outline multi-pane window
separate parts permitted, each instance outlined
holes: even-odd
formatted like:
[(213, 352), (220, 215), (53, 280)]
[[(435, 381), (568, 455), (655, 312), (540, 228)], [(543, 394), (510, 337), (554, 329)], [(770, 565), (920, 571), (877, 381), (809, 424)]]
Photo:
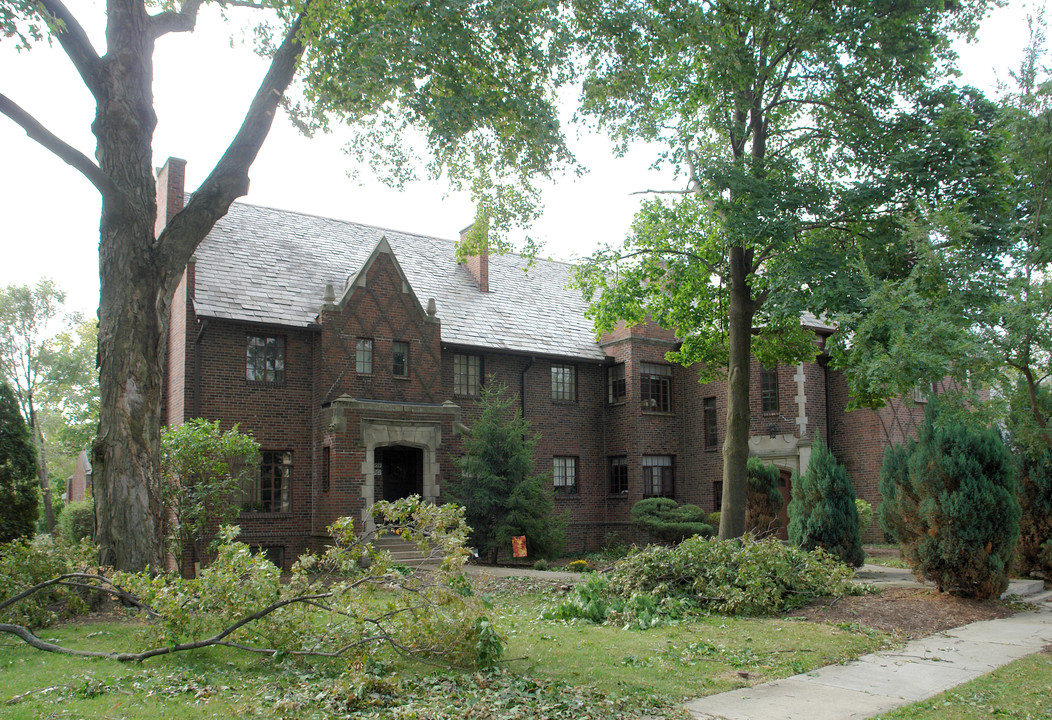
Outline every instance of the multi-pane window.
[(393, 353), (392, 372), (394, 376), (401, 377), (408, 377), (409, 349), (409, 343), (397, 341), (393, 343)]
[(572, 365), (554, 364), (554, 362), (551, 367), (552, 393), (552, 399), (559, 401), (576, 401), (576, 376), (575, 367)]
[(671, 412), (672, 378), (672, 366), (649, 363), (641, 363), (641, 406), (644, 411), (659, 412)]
[(359, 338), (356, 343), (356, 372), (360, 374), (373, 374), (373, 339), (367, 339)]
[(608, 401), (611, 404), (623, 401), (626, 396), (625, 364), (621, 363), (609, 367), (607, 371)]
[(624, 494), (628, 492), (628, 462), (627, 457), (623, 456), (609, 457), (610, 494)]
[(704, 398), (704, 404), (703, 408), (704, 414), (703, 418), (704, 422), (705, 444), (705, 448), (715, 448), (718, 444), (718, 432), (716, 398), (714, 397)]
[(455, 354), (454, 359), (454, 393), (457, 395), (475, 397), (479, 395), (481, 372), (481, 357), (474, 355)]
[(291, 487), (292, 453), (288, 451), (262, 451), (259, 478), (249, 482), (243, 489), (243, 509), (252, 512), (289, 512), (291, 508)]
[(555, 490), (573, 494), (577, 492), (577, 457), (553, 457), (553, 477)]
[(761, 368), (761, 398), (762, 412), (774, 414), (779, 412), (778, 394), (778, 379), (777, 366), (773, 366), (769, 368), (765, 367)]
[(674, 497), (674, 465), (672, 456), (649, 456), (645, 455), (642, 459), (643, 481), (643, 489), (644, 497)]
[(282, 383), (284, 379), (285, 349), (285, 341), (283, 336), (250, 335), (247, 339), (246, 370), (246, 378), (251, 381)]

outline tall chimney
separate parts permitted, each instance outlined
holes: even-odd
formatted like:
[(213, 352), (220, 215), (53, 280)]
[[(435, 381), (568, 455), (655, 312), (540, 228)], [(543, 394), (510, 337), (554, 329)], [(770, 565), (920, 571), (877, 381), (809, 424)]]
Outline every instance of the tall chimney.
[(156, 184), (157, 202), (157, 217), (155, 223), (155, 235), (159, 235), (168, 222), (184, 207), (184, 185), (186, 160), (170, 157), (158, 171)]
[[(488, 247), (488, 238), (483, 241), (480, 252), (467, 257), (465, 264), (477, 282), (479, 289), (483, 292), (489, 292), (488, 272), (489, 268)], [(465, 242), (474, 225), (474, 223), (460, 231), (460, 236), (461, 244)]]

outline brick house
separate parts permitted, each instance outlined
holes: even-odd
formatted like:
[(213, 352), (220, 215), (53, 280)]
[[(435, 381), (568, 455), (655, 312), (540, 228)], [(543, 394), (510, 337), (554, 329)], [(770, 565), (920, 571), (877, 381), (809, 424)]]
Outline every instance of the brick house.
[[(698, 384), (696, 371), (668, 363), (663, 357), (677, 342), (669, 332), (651, 325), (622, 329), (596, 340), (579, 293), (568, 288), (570, 265), (540, 260), (526, 274), (526, 261), (514, 255), (474, 257), (458, 265), (453, 241), (236, 203), (199, 247), (173, 299), (163, 413), (169, 425), (200, 415), (254, 435), (262, 450), (261, 476), (245, 491), (241, 538), (285, 564), (327, 541), (326, 526), (345, 514), (368, 527), (371, 503), (414, 493), (438, 501), (474, 416), (479, 386), (494, 379), (507, 387), (540, 437), (537, 465), (552, 469), (557, 512), (569, 512), (569, 549), (597, 549), (612, 532), (624, 540), (637, 539), (629, 520), (631, 505), (643, 497), (660, 495), (718, 510), (727, 391), (723, 383)], [(844, 379), (820, 362), (765, 369), (754, 365), (751, 452), (779, 466), (785, 479), (808, 462), (812, 437), (821, 432), (850, 471), (862, 496), (877, 502), (876, 482), (889, 418), (867, 411), (844, 412), (847, 396)], [(183, 203), (183, 161), (171, 159), (159, 173), (159, 223), (176, 213)], [(812, 319), (819, 346), (832, 329)]]

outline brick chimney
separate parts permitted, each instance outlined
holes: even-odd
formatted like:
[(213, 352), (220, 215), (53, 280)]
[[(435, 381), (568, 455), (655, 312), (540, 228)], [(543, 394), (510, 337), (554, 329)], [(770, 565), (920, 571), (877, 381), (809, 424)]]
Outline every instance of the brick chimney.
[(157, 172), (156, 192), (157, 196), (157, 217), (155, 223), (155, 235), (159, 235), (167, 223), (184, 207), (184, 185), (186, 160), (170, 157)]
[[(488, 241), (485, 241), (479, 254), (469, 256), (465, 262), (466, 267), (471, 273), (477, 282), (479, 289), (483, 292), (489, 292), (488, 272), (489, 268), (488, 247)], [(469, 233), (474, 226), (474, 223), (460, 231), (460, 242), (464, 243)]]

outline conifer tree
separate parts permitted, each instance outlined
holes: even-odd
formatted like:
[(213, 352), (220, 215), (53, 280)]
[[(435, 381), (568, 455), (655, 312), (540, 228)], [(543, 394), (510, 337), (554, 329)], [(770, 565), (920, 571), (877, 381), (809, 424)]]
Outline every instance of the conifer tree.
[(815, 441), (806, 472), (792, 481), (792, 499), (789, 506), (789, 540), (808, 551), (820, 547), (833, 554), (849, 565), (856, 567), (863, 565), (864, 557), (861, 541), (855, 491), (846, 471), (819, 437)]
[(755, 457), (750, 457), (747, 464), (748, 479), (746, 499), (746, 530), (756, 536), (765, 536), (777, 531), (780, 525), (779, 515), (783, 502), (782, 495), (778, 488), (779, 472), (774, 465), (766, 463)]
[(515, 408), (503, 385), (491, 383), (482, 389), (477, 406), (481, 412), (464, 444), (464, 454), (456, 463), (460, 474), (447, 487), (451, 499), (465, 508), (465, 520), (472, 529), (471, 540), (481, 555), (495, 563), (499, 554), (510, 549), (512, 536), (526, 536), (528, 556), (543, 558), (559, 555), (565, 544), (565, 518), (555, 515), (551, 474), (535, 472), (534, 454), (540, 434), (530, 432), (530, 425)]
[(975, 598), (997, 598), (1007, 588), (1011, 559), (1019, 537), (1020, 512), (1012, 459), (997, 430), (966, 421), (959, 413), (941, 413), (935, 399), (931, 400), (915, 446), (909, 451), (905, 475), (901, 471), (901, 457), (891, 452), (885, 458), (887, 481), (895, 483), (893, 503), (882, 506), (881, 515), (901, 544), (903, 554), (916, 575), (935, 582), (940, 590)]
[(19, 411), (16, 397), (6, 383), (0, 385), (0, 544), (33, 534), (38, 512), (38, 495), (36, 487), (36, 476), (37, 468), (35, 451), (30, 433)]

